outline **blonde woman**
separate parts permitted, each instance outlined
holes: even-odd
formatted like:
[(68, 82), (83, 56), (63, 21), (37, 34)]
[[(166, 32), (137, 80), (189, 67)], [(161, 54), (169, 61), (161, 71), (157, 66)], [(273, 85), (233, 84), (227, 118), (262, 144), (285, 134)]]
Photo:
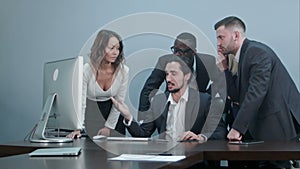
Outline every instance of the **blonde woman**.
[[(121, 134), (125, 134), (125, 127), (123, 123), (122, 124), (123, 118), (119, 112), (116, 108), (112, 103), (110, 98), (120, 99), (124, 101), (127, 90), (128, 82), (128, 77), (129, 69), (124, 63), (123, 44), (120, 36), (116, 33), (112, 31), (108, 30), (101, 30), (98, 34), (91, 49), (90, 59), (89, 63), (84, 64), (83, 87), (83, 118), (85, 113), (89, 113), (90, 112), (85, 112), (86, 108), (86, 98), (92, 100), (97, 101), (100, 111), (102, 115), (106, 121), (104, 125), (96, 134), (101, 135), (110, 136), (110, 130), (113, 129), (117, 131)], [(81, 137), (81, 133), (80, 130), (77, 130), (68, 135), (69, 138)]]

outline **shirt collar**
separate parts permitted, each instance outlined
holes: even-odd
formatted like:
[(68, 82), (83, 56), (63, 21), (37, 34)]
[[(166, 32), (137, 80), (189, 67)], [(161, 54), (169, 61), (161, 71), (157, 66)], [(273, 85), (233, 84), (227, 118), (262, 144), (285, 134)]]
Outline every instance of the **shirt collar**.
[(242, 45), (241, 45), (238, 50), (234, 58), (237, 62), (239, 62), (240, 54)]
[[(235, 58), (236, 61), (239, 62), (240, 55), (242, 46), (241, 44), (240, 46), (234, 58)], [(244, 39), (243, 40), (244, 42)], [(243, 45), (243, 42), (242, 43)]]

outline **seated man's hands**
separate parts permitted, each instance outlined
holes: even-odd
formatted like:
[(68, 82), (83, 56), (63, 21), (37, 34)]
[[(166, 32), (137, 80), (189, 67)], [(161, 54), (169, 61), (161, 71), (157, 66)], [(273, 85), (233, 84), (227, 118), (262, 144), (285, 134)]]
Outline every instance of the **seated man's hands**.
[(200, 141), (205, 141), (205, 138), (204, 137), (200, 135), (196, 135), (196, 134), (190, 131), (186, 131), (188, 132), (184, 132), (182, 136), (180, 137), (180, 141), (190, 141), (188, 140), (193, 141), (193, 140)]
[(116, 108), (119, 110), (124, 117), (125, 119), (130, 120), (131, 118), (131, 114), (128, 107), (122, 100), (117, 100), (119, 101), (115, 100), (112, 96), (111, 99)]

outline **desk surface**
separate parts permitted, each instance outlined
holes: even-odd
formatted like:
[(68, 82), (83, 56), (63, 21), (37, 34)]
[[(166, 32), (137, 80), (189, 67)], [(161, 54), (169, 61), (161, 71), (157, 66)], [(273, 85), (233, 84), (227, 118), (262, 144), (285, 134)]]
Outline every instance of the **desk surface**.
[(203, 151), (203, 155), (205, 160), (300, 160), (300, 141), (266, 141), (263, 143), (248, 145), (236, 145), (230, 144), (226, 141), (208, 141), (208, 142), (201, 144), (196, 145), (189, 150), (185, 150), (190, 152), (193, 151), (198, 152)]
[[(10, 156), (0, 158), (0, 163), (1, 169), (18, 168), (22, 167), (37, 169), (43, 168), (54, 169), (63, 169), (67, 168), (82, 169), (107, 168), (107, 169), (124, 168), (150, 169), (157, 168), (162, 168), (166, 167), (170, 169), (170, 165), (176, 165), (176, 168), (186, 168), (199, 161), (201, 161), (202, 157), (197, 156), (196, 160), (193, 159), (194, 162), (189, 162), (189, 158), (180, 163), (152, 162), (117, 161), (110, 161), (106, 158), (115, 157), (123, 153), (131, 153), (140, 154), (162, 152), (161, 150), (165, 150), (174, 148), (170, 143), (159, 143), (151, 141), (149, 142), (116, 141), (93, 141), (87, 138), (78, 139), (71, 143), (52, 144), (23, 142), (19, 142), (0, 145), (0, 152), (4, 152), (9, 151), (20, 155), (6, 154)], [(82, 151), (80, 155), (76, 157), (29, 157), (28, 153), (38, 148), (57, 147), (67, 147), (70, 146), (78, 146), (82, 147)], [(181, 155), (185, 153), (182, 148), (175, 148), (177, 152), (173, 151), (174, 154)]]
[[(300, 142), (293, 141), (287, 142), (283, 141), (277, 142), (268, 142), (252, 145), (230, 145), (225, 141), (210, 141), (200, 144), (195, 142), (187, 143), (154, 142), (153, 141), (147, 142), (113, 141), (93, 141), (87, 138), (88, 139), (80, 139), (76, 140), (72, 143), (56, 144), (43, 144), (24, 142), (5, 144), (0, 145), (0, 152), (12, 152), (6, 155), (19, 154), (0, 158), (0, 164), (2, 169), (11, 168), (19, 168), (23, 166), (27, 168), (47, 168), (51, 169), (70, 168), (81, 169), (100, 168), (141, 168), (145, 169), (150, 168), (186, 168), (203, 160), (283, 160), (300, 159)], [(107, 158), (114, 157), (123, 153), (139, 154), (152, 153), (158, 153), (161, 152), (167, 152), (176, 155), (186, 155), (186, 159), (174, 163), (158, 162), (134, 162), (108, 161)], [(82, 153), (77, 157), (29, 157), (27, 153), (31, 152), (35, 149), (43, 147), (64, 147), (67, 146), (78, 146), (82, 147)]]

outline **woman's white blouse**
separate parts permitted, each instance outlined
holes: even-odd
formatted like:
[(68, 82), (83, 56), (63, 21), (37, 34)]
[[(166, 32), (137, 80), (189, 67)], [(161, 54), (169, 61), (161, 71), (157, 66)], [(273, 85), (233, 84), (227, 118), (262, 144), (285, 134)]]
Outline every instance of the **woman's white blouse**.
[[(120, 64), (120, 69), (115, 76), (114, 80), (111, 86), (108, 90), (104, 91), (98, 84), (96, 81), (95, 76), (91, 67), (89, 63), (85, 63), (84, 65), (83, 80), (83, 84), (82, 105), (82, 113), (83, 125), (84, 123), (85, 116), (86, 102), (86, 98), (89, 98), (90, 100), (99, 101), (106, 101), (110, 99), (110, 97), (114, 97), (117, 101), (120, 99), (124, 101), (126, 94), (128, 85), (129, 69), (125, 64)], [(105, 126), (111, 129), (115, 129), (120, 113), (113, 104), (107, 120), (106, 121)]]

